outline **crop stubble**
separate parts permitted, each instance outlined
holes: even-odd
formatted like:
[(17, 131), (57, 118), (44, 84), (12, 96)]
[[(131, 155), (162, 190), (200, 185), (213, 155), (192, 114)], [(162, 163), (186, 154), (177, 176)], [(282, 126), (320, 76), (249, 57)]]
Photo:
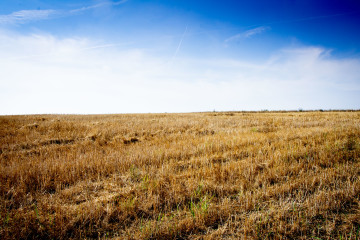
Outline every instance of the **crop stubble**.
[(94, 238), (143, 239), (306, 239), (359, 239), (360, 223), (360, 112), (248, 112), (169, 114), (70, 115), (0, 116), (0, 239), (41, 238), (65, 239)]

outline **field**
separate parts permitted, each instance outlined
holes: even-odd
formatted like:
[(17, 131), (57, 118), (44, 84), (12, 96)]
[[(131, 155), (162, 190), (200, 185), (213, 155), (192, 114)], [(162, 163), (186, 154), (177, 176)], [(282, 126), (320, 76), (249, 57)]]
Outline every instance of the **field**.
[(177, 114), (63, 115), (0, 116), (0, 239), (210, 239), (360, 239), (360, 112), (315, 112), (216, 112)]

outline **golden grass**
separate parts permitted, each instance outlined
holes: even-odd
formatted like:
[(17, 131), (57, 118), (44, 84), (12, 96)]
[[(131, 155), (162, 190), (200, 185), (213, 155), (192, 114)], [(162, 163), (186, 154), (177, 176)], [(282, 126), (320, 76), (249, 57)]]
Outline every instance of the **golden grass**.
[(95, 238), (140, 239), (360, 239), (360, 112), (286, 112), (240, 113), (224, 113), (109, 115), (76, 116), (70, 115), (2, 116), (0, 122), (0, 239), (90, 239)]

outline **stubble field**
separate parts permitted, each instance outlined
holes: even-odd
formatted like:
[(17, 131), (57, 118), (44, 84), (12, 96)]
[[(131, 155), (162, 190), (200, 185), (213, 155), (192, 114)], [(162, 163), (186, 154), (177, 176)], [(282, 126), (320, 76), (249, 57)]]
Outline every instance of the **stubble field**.
[(0, 239), (171, 239), (360, 239), (360, 112), (260, 112), (256, 113), (238, 112), (179, 114), (65, 115), (0, 116)]

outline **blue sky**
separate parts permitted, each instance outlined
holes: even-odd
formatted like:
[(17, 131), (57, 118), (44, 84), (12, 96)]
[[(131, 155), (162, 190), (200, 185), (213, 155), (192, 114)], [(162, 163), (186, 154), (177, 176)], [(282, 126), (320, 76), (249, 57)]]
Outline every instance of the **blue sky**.
[(0, 99), (2, 103), (0, 114), (69, 113), (127, 113), (250, 110), (343, 109), (360, 109), (360, 2), (355, 0), (323, 1), (296, 0), (292, 1), (204, 1), (169, 0), (147, 1), (134, 0), (112, 1), (107, 0), (87, 1), (2, 0), (0, 4)]

